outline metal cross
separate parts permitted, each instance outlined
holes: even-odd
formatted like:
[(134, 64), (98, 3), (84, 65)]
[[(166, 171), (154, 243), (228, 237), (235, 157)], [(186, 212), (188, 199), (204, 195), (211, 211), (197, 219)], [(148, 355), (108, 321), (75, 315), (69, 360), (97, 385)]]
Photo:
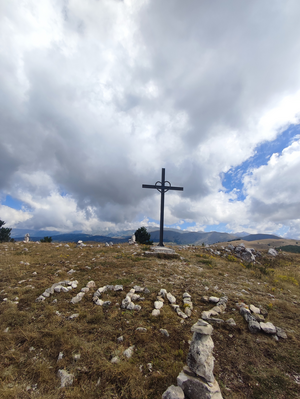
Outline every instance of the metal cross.
[(161, 194), (161, 201), (160, 222), (160, 237), (159, 246), (164, 246), (163, 241), (163, 234), (164, 214), (164, 195), (167, 191), (172, 190), (183, 191), (183, 187), (172, 187), (170, 182), (165, 180), (165, 168), (162, 168), (162, 174), (161, 181), (157, 181), (154, 185), (149, 185), (143, 184), (142, 187), (143, 188), (157, 189)]

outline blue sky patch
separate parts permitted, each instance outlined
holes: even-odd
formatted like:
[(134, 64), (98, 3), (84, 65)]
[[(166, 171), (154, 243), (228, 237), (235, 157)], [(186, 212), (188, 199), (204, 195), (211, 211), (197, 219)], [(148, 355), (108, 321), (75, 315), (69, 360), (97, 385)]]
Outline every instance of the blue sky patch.
[(25, 203), (17, 199), (12, 197), (9, 195), (7, 195), (4, 201), (3, 203), (2, 201), (2, 205), (4, 205), (17, 210), (21, 210), (25, 205)]
[(243, 191), (243, 179), (245, 175), (249, 170), (258, 168), (262, 165), (266, 165), (273, 154), (278, 152), (280, 155), (285, 148), (292, 144), (292, 143), (300, 133), (300, 125), (290, 125), (287, 129), (280, 134), (275, 140), (265, 142), (256, 147), (254, 155), (241, 164), (234, 168), (232, 168), (226, 173), (221, 176), (224, 189), (225, 187), (225, 192), (229, 193), (235, 190), (237, 196), (236, 200), (230, 200), (231, 202), (238, 201), (242, 201), (246, 198)]

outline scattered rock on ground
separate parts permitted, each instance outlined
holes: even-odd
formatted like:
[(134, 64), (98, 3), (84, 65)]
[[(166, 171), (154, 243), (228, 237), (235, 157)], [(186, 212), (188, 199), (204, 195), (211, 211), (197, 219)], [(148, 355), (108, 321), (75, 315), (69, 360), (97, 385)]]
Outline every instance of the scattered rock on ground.
[(185, 397), (183, 390), (179, 387), (172, 385), (163, 393), (162, 398), (163, 399), (184, 399)]
[(134, 350), (135, 346), (133, 346), (135, 345), (131, 346), (124, 351), (123, 354), (125, 357), (129, 359), (130, 358), (131, 358), (134, 352)]
[(61, 369), (59, 370), (58, 371), (58, 376), (60, 377), (61, 381), (61, 388), (68, 387), (66, 386), (71, 386), (73, 384), (74, 376), (73, 374), (69, 374), (66, 370), (62, 369)]

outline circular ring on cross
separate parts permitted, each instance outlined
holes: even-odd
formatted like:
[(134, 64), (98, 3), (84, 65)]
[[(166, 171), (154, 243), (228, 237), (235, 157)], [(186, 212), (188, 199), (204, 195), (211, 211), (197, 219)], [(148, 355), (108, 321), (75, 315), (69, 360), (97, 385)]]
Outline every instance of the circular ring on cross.
[[(169, 189), (168, 187), (169, 187), (171, 187), (171, 183), (169, 181), (165, 181), (165, 184), (163, 190), (161, 189), (162, 185), (163, 184), (159, 181), (158, 180), (155, 184), (156, 187), (159, 192), (163, 192), (162, 191), (165, 193), (170, 190)], [(166, 185), (167, 183), (168, 185), (168, 186), (167, 188)]]

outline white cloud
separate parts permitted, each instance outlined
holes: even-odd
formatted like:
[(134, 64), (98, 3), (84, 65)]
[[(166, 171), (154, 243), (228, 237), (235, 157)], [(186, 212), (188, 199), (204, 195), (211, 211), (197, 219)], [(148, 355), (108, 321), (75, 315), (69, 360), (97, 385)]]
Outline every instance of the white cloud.
[(15, 227), (20, 223), (29, 221), (32, 216), (30, 213), (23, 210), (17, 210), (7, 206), (3, 205), (0, 204), (0, 208), (1, 220), (6, 222), (6, 226), (4, 227), (11, 227), (9, 228)]
[(300, 185), (300, 177), (299, 173), (300, 167), (300, 141), (299, 139), (283, 150), (282, 154), (273, 154), (266, 165), (263, 165), (252, 171), (252, 173), (245, 177), (244, 184), (248, 196), (255, 200), (262, 202), (267, 205), (272, 205), (276, 204), (281, 210), (284, 213), (288, 212), (287, 206), (299, 203)]
[[(27, 220), (33, 228), (53, 227), (57, 229), (95, 231), (108, 228), (112, 229), (135, 225), (142, 216), (159, 219), (159, 197), (140, 188), (143, 183), (153, 183), (160, 179), (161, 168), (166, 167), (167, 178), (172, 184), (184, 186), (184, 192), (177, 195), (167, 194), (166, 223), (173, 224), (183, 220), (194, 221), (199, 226), (224, 223), (233, 228), (277, 228), (288, 221), (296, 220), (297, 205), (289, 202), (292, 191), (297, 189), (297, 177), (292, 176), (298, 165), (290, 147), (280, 156), (273, 155), (268, 165), (259, 169), (246, 179), (247, 199), (243, 202), (237, 201), (234, 193), (224, 193), (220, 176), (252, 156), (262, 142), (275, 139), (290, 124), (299, 123), (300, 78), (299, 23), (300, 3), (294, 0), (280, 0), (272, 7), (267, 0), (255, 0), (242, 6), (238, 0), (209, 2), (190, 1), (184, 5), (179, 0), (159, 2), (138, 0), (85, 2), (74, 0), (66, 2), (25, 0), (21, 3), (13, 0), (3, 4), (0, 19), (0, 167), (7, 172), (0, 176), (0, 191), (26, 202), (31, 217)], [(275, 206), (281, 201), (287, 205), (286, 210)], [(276, 178), (282, 182), (277, 188)]]

